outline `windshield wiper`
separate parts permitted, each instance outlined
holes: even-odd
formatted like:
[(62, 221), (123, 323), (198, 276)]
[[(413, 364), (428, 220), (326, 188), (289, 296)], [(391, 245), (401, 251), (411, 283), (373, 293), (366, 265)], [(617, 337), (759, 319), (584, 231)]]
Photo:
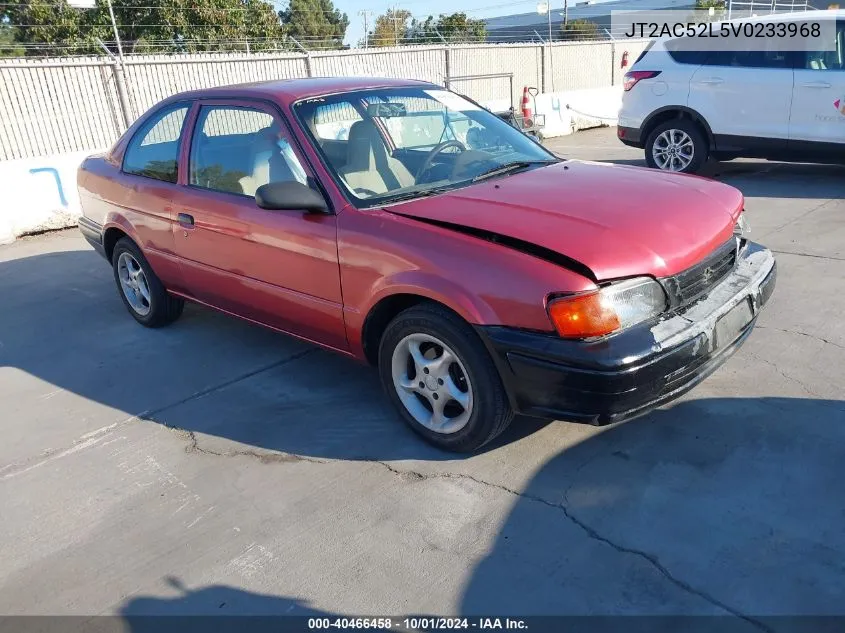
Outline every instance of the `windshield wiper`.
[(559, 161), (551, 160), (532, 160), (530, 161), (516, 161), (495, 166), (477, 175), (473, 178), (473, 182), (477, 182), (492, 177), (528, 168), (529, 166), (552, 164)]
[(454, 188), (452, 185), (425, 189), (413, 190), (396, 194), (395, 195), (385, 194), (385, 197), (389, 196), (389, 198), (383, 202), (386, 204), (412, 199), (433, 196), (448, 191)]

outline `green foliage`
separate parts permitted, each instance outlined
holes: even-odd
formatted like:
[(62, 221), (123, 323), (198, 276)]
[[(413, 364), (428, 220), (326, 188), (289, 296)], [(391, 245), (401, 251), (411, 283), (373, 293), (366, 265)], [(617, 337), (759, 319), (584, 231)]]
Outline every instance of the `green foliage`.
[(460, 43), (473, 42), (483, 42), (486, 38), (486, 26), (483, 20), (469, 19), (466, 14), (461, 12), (448, 15), (441, 14), (437, 19), (430, 15), (424, 22), (413, 19), (405, 34), (404, 43), (413, 44), (438, 43), (443, 41)]
[(18, 57), (24, 55), (24, 50), (15, 40), (15, 29), (7, 24), (0, 24), (0, 57)]
[(349, 22), (347, 15), (336, 9), (331, 0), (290, 0), (288, 8), (278, 13), (282, 23), (283, 32), (299, 42), (306, 48), (324, 49), (329, 48), (342, 48), (345, 35)]
[(696, 0), (695, 8), (707, 10), (711, 7), (718, 11), (726, 9), (726, 4), (725, 0)]
[[(724, 19), (726, 16), (726, 0), (696, 0), (695, 8), (696, 13), (694, 17), (695, 20), (705, 20), (712, 21)], [(712, 17), (703, 15), (702, 12), (708, 12), (711, 8), (715, 11)]]
[(591, 40), (602, 39), (602, 36), (597, 25), (595, 23), (585, 19), (568, 20), (565, 24), (561, 24), (559, 36), (561, 40), (567, 40), (571, 41), (582, 40)]
[[(113, 0), (113, 7), (124, 52), (143, 53), (201, 52), (206, 51), (287, 49), (291, 46), (285, 34), (311, 42), (317, 42), (313, 38), (327, 38), (331, 45), (341, 46), (348, 22), (346, 16), (334, 10), (331, 0), (291, 0), (291, 6), (278, 14), (268, 0), (157, 0), (146, 2), (135, 0)], [(13, 33), (13, 41), (26, 45), (26, 55), (103, 54), (97, 39), (103, 40), (113, 53), (117, 49), (106, 0), (98, 0), (95, 9), (74, 9), (63, 0), (48, 3), (29, 0), (8, 0), (0, 6), (0, 19)]]
[(210, 189), (240, 194), (244, 193), (240, 180), (246, 176), (246, 173), (238, 170), (225, 170), (219, 163), (196, 169), (192, 182), (202, 183), (202, 186)]
[(404, 42), (406, 33), (408, 29), (408, 21), (411, 17), (410, 11), (402, 9), (398, 10), (389, 9), (386, 13), (377, 17), (374, 28), (367, 36), (367, 45), (375, 47), (397, 46)]

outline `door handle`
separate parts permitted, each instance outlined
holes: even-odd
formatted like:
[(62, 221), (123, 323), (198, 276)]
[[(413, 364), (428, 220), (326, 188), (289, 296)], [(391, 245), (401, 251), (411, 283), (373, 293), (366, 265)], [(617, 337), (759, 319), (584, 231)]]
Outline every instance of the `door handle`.
[(178, 218), (178, 222), (181, 226), (186, 227), (194, 228), (194, 219), (191, 215), (184, 213), (179, 213), (177, 217)]
[(811, 88), (823, 89), (830, 88), (831, 84), (827, 82), (823, 81), (814, 81), (810, 82), (801, 83), (802, 87)]
[(716, 85), (724, 83), (724, 79), (717, 77), (711, 77), (709, 78), (699, 80), (698, 84), (699, 83), (707, 85)]

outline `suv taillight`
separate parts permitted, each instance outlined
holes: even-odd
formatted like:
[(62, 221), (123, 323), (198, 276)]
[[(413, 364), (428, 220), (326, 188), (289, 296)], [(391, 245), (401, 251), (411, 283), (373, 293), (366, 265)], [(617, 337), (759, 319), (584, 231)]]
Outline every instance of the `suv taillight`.
[(625, 74), (623, 80), (623, 87), (624, 91), (629, 91), (641, 80), (653, 78), (659, 75), (662, 71), (652, 71), (632, 70)]

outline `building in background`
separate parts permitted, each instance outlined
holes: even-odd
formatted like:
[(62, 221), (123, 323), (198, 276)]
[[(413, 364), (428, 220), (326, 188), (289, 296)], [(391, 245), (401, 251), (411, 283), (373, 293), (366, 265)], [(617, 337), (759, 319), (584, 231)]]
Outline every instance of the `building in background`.
[[(551, 0), (551, 29), (553, 40), (561, 40), (561, 28), (565, 18), (569, 22), (589, 22), (596, 26), (586, 38), (611, 38), (611, 11), (693, 10), (696, 5), (695, 0), (612, 0), (600, 2), (593, 0), (569, 0), (565, 9), (564, 0)], [(533, 12), (486, 18), (487, 41), (495, 43), (548, 41), (550, 27), (548, 15), (533, 11)], [(833, 8), (830, 0), (729, 0), (734, 17), (755, 13), (760, 15), (772, 12), (785, 12)], [(577, 39), (577, 28), (568, 39)]]
[[(695, 0), (613, 0), (602, 2), (591, 0), (569, 0), (566, 10), (566, 17), (569, 22), (586, 20), (597, 25), (599, 37), (609, 37), (608, 33), (611, 27), (611, 11), (692, 10), (695, 5)], [(549, 17), (534, 11), (529, 13), (523, 13), (486, 19), (487, 41), (498, 43), (521, 41), (548, 41), (549, 25)], [(552, 0), (551, 30), (554, 40), (561, 39), (560, 31), (564, 20), (564, 0)]]

